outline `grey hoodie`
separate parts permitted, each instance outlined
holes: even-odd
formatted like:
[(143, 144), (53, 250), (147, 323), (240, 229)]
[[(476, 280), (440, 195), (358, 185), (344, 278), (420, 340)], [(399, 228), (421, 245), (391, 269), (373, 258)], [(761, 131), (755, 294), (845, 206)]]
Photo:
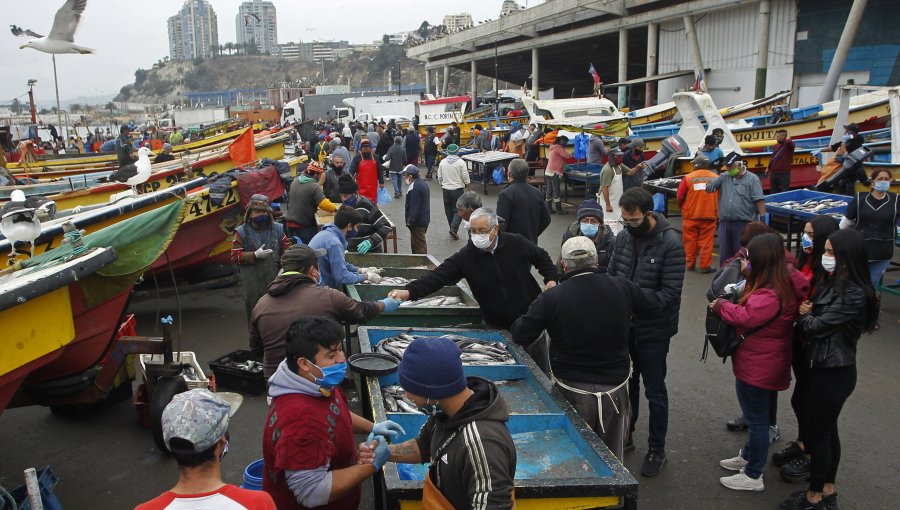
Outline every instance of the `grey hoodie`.
[(323, 397), (317, 384), (302, 377), (291, 371), (287, 366), (284, 359), (278, 366), (275, 373), (268, 380), (269, 387), (268, 392), (269, 397), (274, 398), (284, 395), (291, 394), (300, 394), (317, 397)]

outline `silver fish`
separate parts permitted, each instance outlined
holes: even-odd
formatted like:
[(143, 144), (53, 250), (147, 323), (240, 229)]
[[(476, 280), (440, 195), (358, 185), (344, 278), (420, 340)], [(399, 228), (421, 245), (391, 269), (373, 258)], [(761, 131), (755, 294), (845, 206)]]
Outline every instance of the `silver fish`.
[[(515, 359), (502, 343), (471, 338), (458, 335), (443, 335), (454, 342), (460, 347), (462, 363), (468, 365), (498, 365), (503, 364), (510, 365), (516, 363)], [(401, 361), (405, 350), (415, 338), (408, 334), (402, 334), (397, 336), (384, 339), (377, 343), (374, 351), (387, 354)]]

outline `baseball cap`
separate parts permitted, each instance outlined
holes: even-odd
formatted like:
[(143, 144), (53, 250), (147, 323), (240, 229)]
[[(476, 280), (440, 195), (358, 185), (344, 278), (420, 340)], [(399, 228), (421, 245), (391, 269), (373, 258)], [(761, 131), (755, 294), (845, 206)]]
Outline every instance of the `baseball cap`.
[(630, 142), (630, 140), (629, 139), (625, 137), (622, 137), (618, 139), (618, 144), (629, 144)]
[(741, 155), (733, 151), (725, 156), (723, 165), (730, 166), (742, 160), (743, 159)]
[[(175, 395), (162, 412), (161, 423), (164, 442), (173, 453), (191, 454), (206, 451), (215, 445), (227, 433), (229, 420), (241, 405), (243, 397), (235, 393), (213, 393), (206, 389), (197, 388)], [(174, 437), (192, 444), (190, 448), (172, 449), (170, 442)]]
[(419, 174), (419, 169), (415, 165), (409, 164), (404, 168), (403, 173), (410, 175), (418, 176)]
[(693, 160), (692, 164), (694, 168), (701, 168), (708, 169), (711, 167), (711, 163), (707, 155), (703, 153), (698, 153)]
[(285, 250), (281, 257), (282, 266), (285, 272), (291, 271), (295, 271), (301, 268), (310, 266), (316, 263), (319, 258), (325, 256), (327, 252), (325, 249), (314, 249), (304, 244), (299, 244), (291, 246)]
[(561, 258), (569, 260), (575, 260), (594, 257), (597, 255), (596, 248), (593, 241), (584, 236), (575, 236), (566, 241), (562, 246), (561, 251)]
[(851, 124), (844, 125), (844, 129), (847, 130), (851, 131), (855, 133), (859, 133), (859, 125), (855, 123), (849, 123)]

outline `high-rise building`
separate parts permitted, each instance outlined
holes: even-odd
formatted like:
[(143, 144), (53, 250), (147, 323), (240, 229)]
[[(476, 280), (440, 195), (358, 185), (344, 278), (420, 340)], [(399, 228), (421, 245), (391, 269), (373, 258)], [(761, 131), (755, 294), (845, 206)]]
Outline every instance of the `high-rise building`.
[(459, 13), (461, 14), (449, 15), (445, 15), (443, 19), (443, 24), (449, 32), (451, 32), (467, 28), (474, 26), (474, 22), (470, 13)]
[(256, 44), (257, 50), (261, 53), (276, 54), (278, 50), (277, 23), (276, 9), (272, 1), (256, 0), (242, 2), (236, 17), (236, 38), (238, 44), (245, 44), (252, 41)]
[(196, 58), (207, 58), (212, 57), (218, 46), (217, 17), (209, 2), (205, 0), (185, 0), (183, 7), (178, 13), (167, 20), (169, 42), (170, 60), (190, 60)]
[(514, 0), (504, 0), (504, 1), (501, 7), (500, 17), (506, 16), (517, 11), (525, 9), (525, 7), (521, 6)]

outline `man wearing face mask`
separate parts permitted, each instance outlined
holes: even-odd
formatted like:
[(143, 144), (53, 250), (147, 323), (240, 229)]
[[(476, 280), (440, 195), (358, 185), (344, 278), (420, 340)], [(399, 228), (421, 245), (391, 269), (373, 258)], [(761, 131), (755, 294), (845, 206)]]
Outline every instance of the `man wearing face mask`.
[(230, 254), (231, 262), (239, 266), (244, 291), (246, 315), (249, 322), (252, 311), (260, 297), (264, 295), (269, 284), (278, 274), (281, 255), (291, 244), (281, 224), (276, 222), (270, 209), (268, 199), (265, 195), (254, 194), (251, 198), (244, 216), (244, 223), (235, 229)]
[[(605, 273), (607, 269), (614, 247), (616, 234), (604, 223), (604, 212), (597, 200), (585, 200), (578, 208), (576, 221), (571, 224), (564, 234), (561, 246), (573, 237), (582, 236), (586, 237), (594, 243), (597, 256), (598, 272)], [(557, 262), (557, 266), (560, 276), (564, 274), (561, 257)]]
[(154, 499), (137, 506), (135, 510), (159, 510), (187, 508), (196, 508), (199, 503), (205, 508), (239, 508), (251, 510), (275, 510), (275, 504), (270, 495), (262, 492), (240, 488), (223, 482), (221, 474), (221, 464), (229, 449), (229, 420), (241, 405), (242, 397), (234, 393), (212, 393), (205, 389), (198, 388), (175, 395), (163, 411), (161, 418), (163, 438), (179, 468), (179, 480), (173, 488)]
[(371, 252), (376, 253), (384, 253), (386, 240), (392, 229), (391, 223), (378, 207), (367, 198), (362, 196), (358, 192), (358, 185), (349, 174), (343, 174), (340, 178), (338, 184), (339, 198), (343, 205), (354, 208), (360, 215), (362, 220), (357, 229), (356, 236), (348, 239), (348, 250), (363, 254)]
[(331, 155), (329, 169), (324, 172), (324, 182), (322, 186), (325, 196), (331, 202), (336, 204), (340, 202), (340, 195), (338, 189), (338, 180), (344, 175), (345, 161), (341, 155)]
[(747, 169), (743, 162), (739, 160), (730, 165), (728, 170), (706, 184), (706, 191), (710, 193), (719, 192), (718, 209), (719, 226), (718, 230), (719, 252), (720, 267), (740, 249), (740, 237), (746, 224), (757, 219), (764, 222), (765, 214), (765, 204), (763, 191), (758, 177)]
[(325, 226), (309, 243), (310, 248), (325, 250), (325, 254), (320, 257), (321, 272), (324, 285), (340, 290), (344, 285), (357, 284), (366, 281), (376, 284), (381, 281), (380, 270), (375, 268), (358, 268), (346, 261), (344, 254), (349, 244), (348, 239), (356, 237), (359, 226), (362, 222), (362, 217), (356, 209), (350, 206), (342, 205), (338, 210), (333, 223)]
[(541, 192), (526, 182), (529, 170), (528, 165), (523, 159), (516, 159), (509, 163), (508, 173), (511, 181), (509, 185), (499, 193), (497, 204), (497, 214), (506, 221), (500, 226), (504, 231), (519, 234), (537, 245), (539, 236), (551, 223), (550, 211)]
[(325, 257), (325, 251), (313, 249), (306, 245), (294, 245), (284, 252), (283, 259), (284, 272), (269, 285), (267, 293), (261, 297), (251, 316), (250, 348), (253, 352), (263, 355), (263, 371), (266, 378), (270, 377), (284, 358), (285, 334), (291, 324), (304, 317), (321, 316), (352, 324), (363, 324), (381, 313), (390, 313), (396, 310), (400, 302), (389, 298), (371, 302), (362, 302), (353, 300), (340, 291), (321, 285), (322, 276), (319, 265), (320, 257)]
[(645, 144), (642, 138), (634, 138), (622, 152), (622, 164), (626, 166), (629, 170), (622, 175), (622, 191), (635, 187), (641, 187), (645, 176), (641, 171), (644, 167), (645, 157), (643, 151)]
[(377, 203), (377, 195), (379, 188), (384, 188), (384, 175), (378, 162), (376, 157), (372, 152), (372, 144), (367, 138), (360, 141), (360, 150), (353, 159), (348, 170), (350, 175), (354, 176), (359, 186), (359, 193), (374, 203)]
[[(515, 445), (505, 423), (509, 418), (507, 406), (494, 383), (485, 379), (464, 375), (458, 346), (446, 337), (423, 337), (413, 341), (406, 350), (399, 366), (399, 382), (409, 398), (429, 417), (415, 438), (392, 446), (379, 439), (374, 450), (376, 470), (386, 461), (415, 464), (430, 463), (422, 497), (423, 508), (472, 509), (480, 508), (501, 509), (514, 509), (514, 481), (517, 459)], [(375, 431), (368, 439), (374, 439)]]
[(608, 271), (610, 276), (621, 276), (634, 282), (642, 289), (654, 292), (661, 301), (660, 313), (640, 314), (634, 317), (629, 335), (629, 349), (634, 369), (628, 385), (632, 412), (629, 437), (625, 446), (625, 452), (634, 449), (633, 435), (638, 416), (640, 396), (640, 384), (642, 378), (649, 407), (649, 428), (648, 449), (641, 471), (642, 476), (656, 476), (666, 463), (665, 442), (667, 432), (669, 401), (665, 383), (667, 355), (671, 338), (677, 333), (681, 297), (685, 268), (685, 257), (680, 237), (664, 216), (653, 212), (653, 201), (651, 195), (641, 188), (633, 188), (624, 192), (619, 202), (624, 230), (618, 234)]
[(401, 174), (408, 187), (405, 203), (405, 222), (410, 232), (411, 254), (427, 254), (427, 249), (426, 231), (430, 222), (430, 193), (428, 185), (419, 178), (419, 169), (413, 165), (407, 165)]
[(285, 215), (285, 222), (290, 234), (298, 237), (305, 243), (309, 243), (312, 238), (318, 231), (318, 225), (315, 212), (319, 209), (328, 212), (336, 212), (336, 206), (326, 197), (319, 181), (324, 170), (317, 162), (313, 161), (307, 167), (290, 185), (287, 211)]
[(269, 395), (272, 399), (263, 433), (263, 457), (264, 461), (263, 490), (272, 496), (279, 510), (297, 510), (311, 508), (330, 510), (358, 508), (361, 500), (361, 484), (378, 470), (384, 463), (360, 463), (353, 433), (390, 437), (406, 433), (401, 426), (389, 420), (375, 424), (351, 412), (339, 385), (344, 378), (347, 366), (343, 349), (344, 329), (337, 321), (321, 317), (310, 317), (292, 323), (286, 333), (285, 357), (269, 381)]
[(545, 289), (555, 286), (557, 278), (556, 269), (546, 251), (519, 235), (500, 231), (497, 215), (490, 209), (481, 208), (472, 213), (471, 217), (469, 242), (460, 250), (424, 276), (409, 283), (404, 288), (391, 291), (390, 297), (402, 300), (419, 300), (449, 285), (454, 285), (465, 277), (479, 306), (483, 319), (489, 327), (508, 329), (513, 322), (526, 311), (531, 302), (540, 294), (541, 289), (530, 272), (533, 267), (544, 277)]

